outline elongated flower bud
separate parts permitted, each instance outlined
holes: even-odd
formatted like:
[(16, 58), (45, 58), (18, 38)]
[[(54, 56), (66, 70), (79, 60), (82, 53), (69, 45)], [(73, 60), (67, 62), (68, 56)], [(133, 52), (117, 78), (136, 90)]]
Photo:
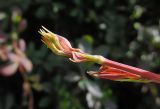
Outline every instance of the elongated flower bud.
[(66, 56), (67, 57), (71, 57), (73, 51), (74, 52), (83, 52), (79, 49), (73, 48), (72, 47), (70, 43), (67, 39), (63, 37), (53, 33), (44, 27), (42, 25), (42, 30), (41, 28), (39, 32), (42, 36), (42, 42), (44, 42), (52, 51), (53, 52), (58, 55)]
[(99, 71), (95, 72), (96, 71), (91, 71), (87, 72), (89, 75), (99, 78), (107, 79), (115, 81), (122, 81), (137, 82), (151, 82), (151, 80), (144, 78), (140, 75), (135, 74), (130, 72), (127, 72), (127, 71), (115, 68), (106, 66), (105, 65), (101, 67)]
[(151, 82), (160, 83), (160, 75), (138, 68), (123, 64), (107, 59), (100, 55), (91, 55), (82, 51), (82, 50), (75, 48), (72, 47), (70, 43), (67, 39), (63, 37), (53, 33), (44, 27), (41, 28), (39, 32), (42, 36), (42, 40), (55, 54), (67, 57), (73, 62), (77, 62), (75, 63), (82, 62), (86, 62), (88, 61), (96, 63), (102, 65), (102, 67), (97, 72), (93, 71), (89, 71), (88, 74), (95, 77), (100, 78), (107, 79), (115, 81), (120, 81), (139, 82)]
[(124, 64), (117, 62), (107, 59), (106, 59), (104, 63), (102, 63), (108, 66), (123, 70), (127, 72), (133, 73), (134, 74), (142, 76), (140, 77), (146, 80), (150, 80), (151, 82), (160, 83), (160, 75), (149, 71), (138, 68)]

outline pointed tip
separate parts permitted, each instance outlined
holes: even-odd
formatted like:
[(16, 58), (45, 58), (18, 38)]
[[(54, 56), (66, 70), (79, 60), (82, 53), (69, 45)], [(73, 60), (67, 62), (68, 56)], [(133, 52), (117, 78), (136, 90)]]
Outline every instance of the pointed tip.
[(41, 26), (43, 29), (47, 29), (42, 25)]
[(43, 30), (44, 31), (45, 31), (54, 35), (58, 35), (54, 33), (47, 29), (46, 27), (42, 26), (41, 26)]
[(42, 32), (38, 31), (39, 34), (42, 34), (40, 33)]
[(91, 75), (89, 76), (97, 77), (98, 79), (99, 76), (97, 72), (93, 71), (88, 71), (87, 74)]
[(41, 34), (43, 33), (41, 29), (37, 32)]
[(52, 33), (52, 32), (48, 30), (48, 29), (43, 26), (42, 25), (42, 29), (43, 29), (47, 32)]
[(75, 62), (72, 58), (69, 58), (70, 61)]
[(42, 29), (46, 29), (42, 24), (41, 27)]

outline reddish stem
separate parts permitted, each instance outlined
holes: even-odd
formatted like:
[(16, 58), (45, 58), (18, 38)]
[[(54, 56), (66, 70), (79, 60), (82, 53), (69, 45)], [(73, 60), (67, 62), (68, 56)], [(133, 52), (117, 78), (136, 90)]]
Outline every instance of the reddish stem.
[(138, 68), (134, 67), (124, 64), (117, 62), (107, 59), (106, 59), (104, 63), (102, 64), (106, 64), (108, 66), (116, 68), (127, 71), (128, 72), (129, 72), (140, 75), (142, 78), (145, 78), (152, 81), (152, 82), (159, 83), (160, 83), (160, 75), (158, 74), (156, 74), (152, 72)]

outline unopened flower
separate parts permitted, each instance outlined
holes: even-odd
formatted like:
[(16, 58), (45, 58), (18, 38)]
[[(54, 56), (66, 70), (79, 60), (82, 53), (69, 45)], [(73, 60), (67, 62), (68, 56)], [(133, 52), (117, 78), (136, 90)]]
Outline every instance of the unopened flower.
[(99, 71), (96, 72), (92, 71), (88, 72), (90, 75), (96, 77), (101, 78), (108, 79), (116, 81), (122, 81), (141, 82), (151, 82), (160, 83), (160, 75), (138, 68), (123, 64), (107, 59), (100, 55), (91, 55), (82, 51), (82, 50), (75, 48), (72, 47), (70, 43), (67, 39), (63, 37), (58, 35), (51, 32), (47, 29), (43, 27), (42, 28), (44, 29), (40, 29), (39, 33), (42, 35), (42, 40), (55, 54), (67, 57), (73, 62), (84, 62), (88, 61), (93, 62), (99, 64), (103, 65), (102, 66)]
[(102, 66), (99, 71), (95, 72), (97, 71), (89, 71), (88, 74), (95, 77), (100, 78), (112, 80), (117, 81), (121, 81), (138, 82), (151, 82), (160, 83), (160, 75), (138, 68), (123, 64), (110, 60), (106, 59), (106, 60), (102, 65)]
[(42, 42), (44, 42), (52, 51), (53, 52), (58, 55), (64, 56), (68, 57), (71, 61), (76, 62), (82, 62), (91, 61), (95, 62), (94, 61), (98, 63), (102, 63), (103, 62), (99, 62), (99, 61), (102, 56), (94, 55), (95, 56), (91, 55), (90, 55), (86, 53), (85, 54), (82, 50), (75, 48), (73, 48), (70, 43), (67, 39), (59, 35), (53, 33), (44, 27), (42, 26), (43, 29), (40, 29), (39, 33), (42, 35)]
[(67, 57), (71, 57), (73, 51), (74, 52), (79, 52), (83, 53), (82, 52), (80, 49), (72, 48), (72, 47), (69, 41), (65, 38), (59, 35), (53, 33), (44, 27), (42, 26), (43, 29), (40, 29), (39, 33), (42, 35), (42, 40), (52, 51), (53, 52), (58, 55), (67, 56)]
[(115, 81), (130, 81), (134, 82), (132, 81), (137, 82), (151, 82), (148, 80), (143, 78), (139, 75), (132, 73), (119, 69), (111, 67), (103, 66), (102, 66), (99, 71), (95, 72), (97, 71), (89, 71), (88, 74), (95, 77), (100, 78), (107, 79)]

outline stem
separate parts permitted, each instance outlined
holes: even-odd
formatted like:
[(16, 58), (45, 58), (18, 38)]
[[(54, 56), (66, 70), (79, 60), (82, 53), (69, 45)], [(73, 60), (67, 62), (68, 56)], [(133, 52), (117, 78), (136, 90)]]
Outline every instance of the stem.
[(31, 86), (28, 80), (28, 78), (26, 74), (23, 73), (25, 72), (21, 73), (23, 78), (23, 98), (24, 100), (27, 96), (28, 98), (28, 109), (34, 109), (34, 99), (32, 91)]

